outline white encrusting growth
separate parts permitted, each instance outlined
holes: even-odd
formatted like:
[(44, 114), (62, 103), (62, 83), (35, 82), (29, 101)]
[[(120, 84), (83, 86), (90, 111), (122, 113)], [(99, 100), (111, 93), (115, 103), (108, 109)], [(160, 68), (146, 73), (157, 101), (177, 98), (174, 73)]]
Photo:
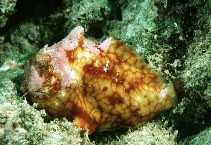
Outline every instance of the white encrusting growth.
[(109, 62), (108, 60), (103, 68), (104, 73), (105, 72), (109, 71)]
[(103, 50), (104, 51), (108, 50), (108, 48), (109, 48), (111, 44), (111, 39), (113, 38), (109, 37), (111, 38), (108, 38), (102, 42), (99, 46), (99, 48)]
[(84, 39), (84, 44), (89, 50), (98, 55), (99, 53), (100, 55), (100, 50), (98, 49), (98, 45), (97, 45), (93, 42), (87, 39)]
[(163, 99), (167, 97), (167, 93), (168, 91), (166, 87), (164, 90), (163, 88), (160, 92), (161, 98)]
[(41, 88), (43, 83), (45, 80), (45, 78), (41, 77), (39, 74), (37, 69), (32, 65), (31, 67), (31, 71), (30, 82), (29, 84), (32, 91), (36, 91)]
[(62, 42), (63, 42), (62, 46), (63, 44), (63, 48), (65, 48), (65, 50), (73, 50), (78, 46), (78, 42), (80, 38), (80, 37), (84, 35), (84, 28), (80, 26), (79, 26), (75, 28), (74, 28), (65, 39), (64, 38)]
[(80, 58), (84, 57), (90, 59), (91, 57), (90, 53), (86, 51), (84, 52), (78, 53), (77, 57), (80, 59)]

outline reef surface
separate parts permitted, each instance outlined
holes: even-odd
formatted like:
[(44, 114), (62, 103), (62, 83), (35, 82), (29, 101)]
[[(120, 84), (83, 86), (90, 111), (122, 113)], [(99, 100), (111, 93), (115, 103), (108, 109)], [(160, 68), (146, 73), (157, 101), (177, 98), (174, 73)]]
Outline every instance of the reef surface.
[[(210, 62), (211, 42), (210, 38), (211, 34), (211, 1), (207, 0), (195, 0), (191, 1), (153, 0), (134, 1), (124, 0), (115, 1), (103, 0), (96, 1), (92, 0), (68, 0), (58, 1), (54, 0), (50, 3), (46, 0), (41, 1), (33, 0), (24, 1), (22, 0), (4, 0), (0, 2), (0, 144), (87, 144), (135, 144), (139, 143), (148, 144), (158, 144), (158, 140), (164, 144), (210, 144), (209, 140), (204, 140), (210, 138), (211, 114), (210, 115), (211, 107)], [(96, 42), (101, 42), (110, 36), (123, 41), (131, 48), (139, 54), (150, 67), (157, 72), (169, 83), (180, 82), (178, 89), (180, 93), (179, 103), (171, 109), (160, 114), (153, 121), (142, 127), (136, 129), (124, 130), (100, 133), (95, 133), (89, 136), (86, 132), (84, 136), (80, 136), (80, 129), (76, 128), (72, 123), (62, 118), (53, 119), (42, 110), (38, 110), (37, 104), (31, 105), (26, 101), (26, 94), (20, 93), (20, 86), (23, 79), (24, 70), (24, 66), (41, 48), (47, 44), (50, 46), (59, 41), (66, 36), (75, 26), (83, 26), (87, 38)]]

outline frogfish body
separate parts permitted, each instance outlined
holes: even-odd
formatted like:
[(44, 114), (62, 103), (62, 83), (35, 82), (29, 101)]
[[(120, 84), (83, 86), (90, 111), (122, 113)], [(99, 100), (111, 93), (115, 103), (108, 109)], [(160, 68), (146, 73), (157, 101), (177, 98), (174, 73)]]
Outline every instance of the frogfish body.
[(84, 31), (82, 27), (78, 26), (72, 30), (70, 34), (66, 38), (50, 47), (44, 46), (26, 65), (24, 78), (21, 89), (27, 96), (30, 101), (38, 104), (38, 107), (46, 110), (49, 114), (60, 117), (65, 117), (72, 121), (77, 127), (84, 128), (88, 128), (90, 134), (96, 131), (104, 131), (111, 130), (123, 127), (129, 127), (138, 126), (148, 121), (161, 111), (169, 108), (176, 103), (177, 98), (172, 84), (167, 85), (163, 79), (149, 67), (144, 62), (139, 56), (122, 42), (113, 38), (106, 39), (101, 44), (97, 44), (89, 40), (84, 37)]

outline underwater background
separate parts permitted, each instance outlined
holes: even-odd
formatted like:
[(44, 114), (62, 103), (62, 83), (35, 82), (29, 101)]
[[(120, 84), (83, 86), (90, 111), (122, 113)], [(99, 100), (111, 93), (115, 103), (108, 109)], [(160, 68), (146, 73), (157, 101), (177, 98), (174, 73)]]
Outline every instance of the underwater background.
[[(211, 60), (211, 0), (97, 0), (0, 0), (0, 145), (13, 144), (18, 145), (39, 144), (43, 145), (47, 144), (51, 145), (58, 144), (120, 144), (154, 144), (158, 145), (185, 144), (205, 145), (211, 144)], [(124, 129), (110, 132), (94, 133), (91, 135), (86, 134), (83, 136), (80, 135), (80, 130), (64, 118), (59, 118), (51, 119), (45, 111), (36, 109), (36, 104), (30, 105), (26, 100), (27, 94), (20, 93), (20, 85), (23, 78), (25, 63), (48, 43), (49, 46), (60, 41), (76, 26), (84, 26), (86, 37), (97, 42), (101, 42), (110, 36), (123, 41), (141, 56), (147, 64), (165, 78), (166, 82), (171, 82), (177, 84), (179, 102), (176, 106), (161, 113), (152, 121), (141, 127), (137, 128)]]

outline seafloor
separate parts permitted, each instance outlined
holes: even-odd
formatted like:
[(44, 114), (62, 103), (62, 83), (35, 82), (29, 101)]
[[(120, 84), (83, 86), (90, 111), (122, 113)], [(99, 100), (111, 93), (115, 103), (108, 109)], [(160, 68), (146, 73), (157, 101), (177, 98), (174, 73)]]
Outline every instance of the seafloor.
[[(88, 144), (125, 144), (162, 145), (181, 144), (206, 145), (211, 144), (211, 54), (211, 0), (205, 0), (98, 0), (0, 0), (0, 145), (8, 144), (9, 145), (45, 145)], [(110, 36), (123, 41), (140, 54), (151, 67), (158, 72), (169, 82), (179, 82), (178, 86), (179, 92), (178, 96), (180, 101), (176, 106), (162, 113), (154, 120), (139, 128), (126, 130), (121, 130), (110, 132), (96, 133), (89, 135), (80, 136), (80, 131), (70, 122), (65, 119), (57, 119), (50, 121), (44, 110), (37, 110), (35, 105), (31, 107), (26, 100), (27, 94), (20, 93), (20, 85), (24, 71), (24, 64), (40, 49), (47, 44), (51, 45), (59, 41), (67, 35), (74, 27), (79, 25), (85, 28), (86, 36), (90, 39), (99, 42)]]

